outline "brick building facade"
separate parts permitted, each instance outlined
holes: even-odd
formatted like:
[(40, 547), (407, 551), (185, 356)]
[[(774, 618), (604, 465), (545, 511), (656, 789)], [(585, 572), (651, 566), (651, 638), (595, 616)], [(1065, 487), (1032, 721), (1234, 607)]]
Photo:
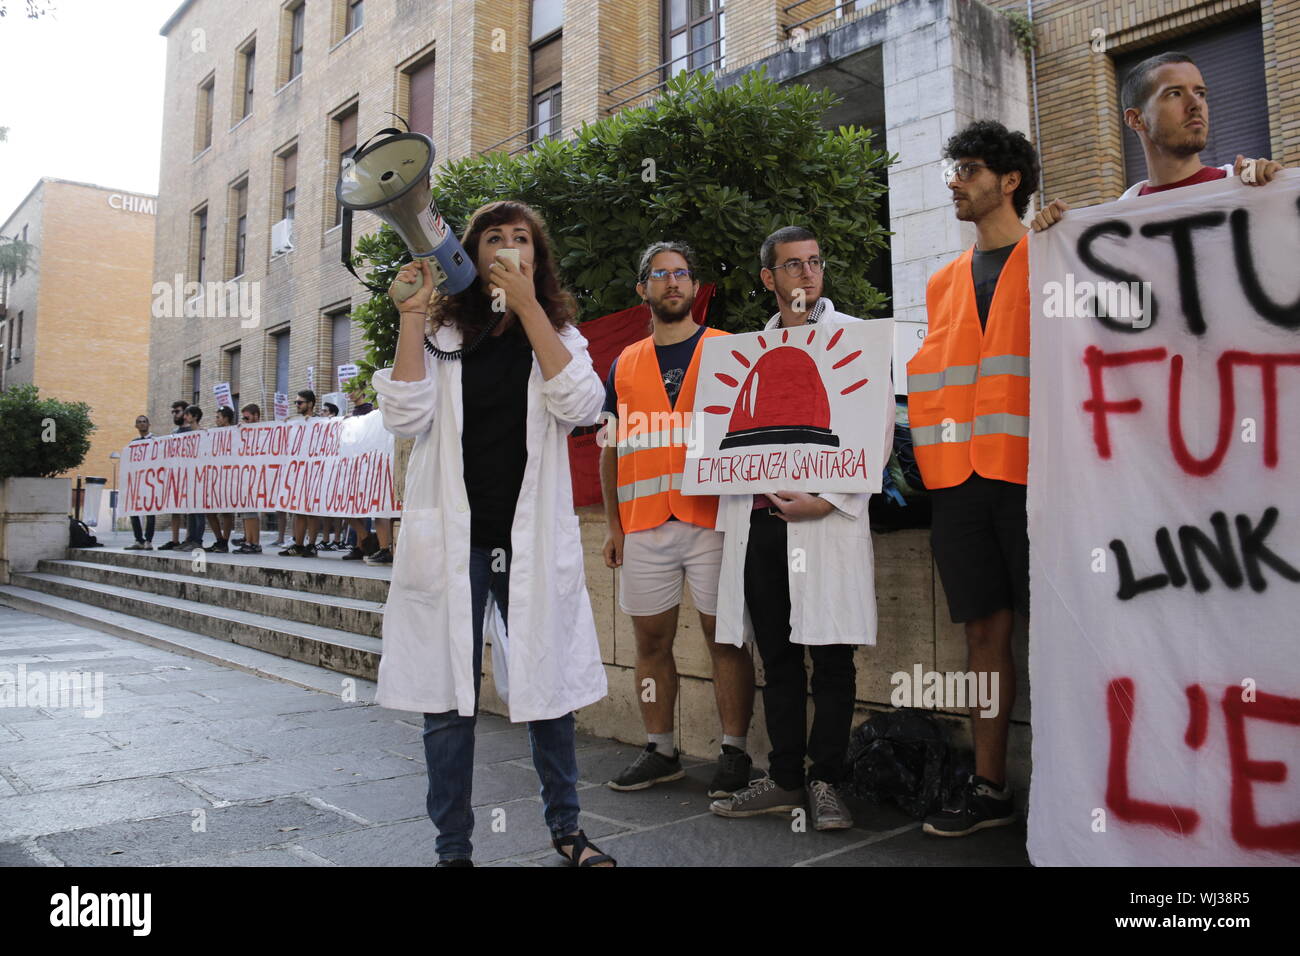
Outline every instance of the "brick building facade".
[(109, 456), (135, 438), (134, 418), (146, 410), (150, 299), (154, 257), (155, 197), (46, 177), (41, 179), (0, 228), (0, 235), (26, 239), (34, 248), (26, 269), (5, 290), (0, 331), (0, 387), (35, 383), (42, 397), (88, 403), (95, 426), (86, 460), (74, 473), (112, 478), (114, 467)]

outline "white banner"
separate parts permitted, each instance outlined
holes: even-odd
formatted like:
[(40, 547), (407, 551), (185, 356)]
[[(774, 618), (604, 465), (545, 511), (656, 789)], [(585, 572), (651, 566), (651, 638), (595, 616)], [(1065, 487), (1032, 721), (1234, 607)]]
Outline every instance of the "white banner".
[(1295, 865), (1300, 856), (1300, 365), (1300, 170), (1255, 188), (1234, 178), (1069, 212), (1060, 224), (1031, 239), (1032, 379), (1028, 499), (1031, 564), (1030, 670), (1032, 693), (1033, 771), (1029, 816), (1029, 854), (1036, 865)]
[(797, 328), (707, 338), (703, 345), (691, 437), (682, 488), (683, 494), (728, 494), (779, 491), (880, 492), (884, 451), (883, 404), (895, 401), (890, 380), (894, 324), (891, 318), (836, 325), (810, 325)]
[(203, 512), (208, 513), (277, 511), (328, 516), (399, 517), (401, 507), (394, 490), (392, 464), (393, 437), (383, 426), (382, 414), (376, 413), (345, 419), (314, 418), (295, 422), (270, 422), (182, 433), (129, 444), (122, 452), (123, 494), (119, 510), (124, 515)]

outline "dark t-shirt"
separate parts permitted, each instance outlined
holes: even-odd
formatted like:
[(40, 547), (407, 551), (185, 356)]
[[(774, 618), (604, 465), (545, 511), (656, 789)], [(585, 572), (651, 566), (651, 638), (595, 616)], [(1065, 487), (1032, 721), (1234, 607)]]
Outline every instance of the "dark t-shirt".
[(462, 440), (464, 475), (471, 514), (471, 546), (486, 548), (509, 548), (511, 529), (527, 460), (526, 434), (527, 386), (533, 363), (533, 352), (526, 336), (517, 324), (499, 336), (488, 335), (479, 347), (462, 358), (462, 394), (464, 410)]
[(348, 417), (361, 417), (371, 413), (374, 409), (374, 404), (366, 402), (356, 405), (351, 413)]
[[(700, 326), (690, 338), (664, 347), (656, 345), (655, 349), (670, 407), (674, 406), (687, 370), (693, 357), (697, 345), (705, 330), (705, 326)], [(606, 398), (604, 410), (611, 414), (618, 415), (618, 399), (615, 386), (617, 358), (611, 367), (606, 383)]]
[(999, 277), (1011, 253), (1019, 243), (1014, 243), (1001, 248), (987, 251), (974, 250), (972, 261), (972, 276), (974, 284), (978, 314), (982, 330), (986, 329), (988, 315)]

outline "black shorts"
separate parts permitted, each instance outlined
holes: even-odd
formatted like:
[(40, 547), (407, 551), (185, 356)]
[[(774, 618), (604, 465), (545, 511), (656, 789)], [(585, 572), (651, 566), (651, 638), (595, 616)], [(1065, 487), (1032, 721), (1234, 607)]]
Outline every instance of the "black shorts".
[(1029, 612), (1029, 551), (1027, 531), (1026, 486), (988, 478), (975, 473), (958, 486), (930, 491), (933, 510), (931, 547), (954, 622), (963, 623), (986, 617), (1001, 609), (1013, 609), (1027, 616)]

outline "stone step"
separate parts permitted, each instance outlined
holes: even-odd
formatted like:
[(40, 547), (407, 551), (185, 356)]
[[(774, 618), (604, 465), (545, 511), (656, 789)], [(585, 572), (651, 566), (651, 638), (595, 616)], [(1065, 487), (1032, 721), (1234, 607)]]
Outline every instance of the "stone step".
[(12, 576), (12, 585), (158, 622), (356, 677), (376, 680), (381, 643), (378, 638), (241, 610), (205, 604), (196, 601), (154, 594), (128, 588), (41, 572), (26, 572)]
[(379, 638), (382, 634), (383, 604), (346, 597), (288, 590), (277, 587), (214, 579), (202, 571), (193, 571), (188, 563), (177, 567), (175, 562), (160, 563), (156, 569), (79, 560), (44, 560), (39, 563), (37, 571), (63, 577), (117, 586), (218, 607), (240, 610)]
[(202, 572), (195, 572), (195, 558), (191, 552), (163, 551), (129, 551), (122, 548), (102, 547), (69, 549), (66, 556), (70, 560), (176, 574), (201, 574), (204, 579), (275, 588), (294, 592), (382, 603), (386, 602), (392, 566), (369, 566), (360, 561), (342, 561), (341, 553), (331, 553), (315, 558), (279, 557), (274, 550), (258, 555), (214, 554), (202, 553)]
[[(340, 693), (340, 675), (333, 670), (293, 660), (227, 640), (198, 634), (155, 621), (15, 585), (0, 585), (0, 605), (91, 628), (123, 638), (296, 686), (332, 694)], [(371, 681), (357, 678), (355, 688), (356, 700), (374, 700), (375, 684)]]

